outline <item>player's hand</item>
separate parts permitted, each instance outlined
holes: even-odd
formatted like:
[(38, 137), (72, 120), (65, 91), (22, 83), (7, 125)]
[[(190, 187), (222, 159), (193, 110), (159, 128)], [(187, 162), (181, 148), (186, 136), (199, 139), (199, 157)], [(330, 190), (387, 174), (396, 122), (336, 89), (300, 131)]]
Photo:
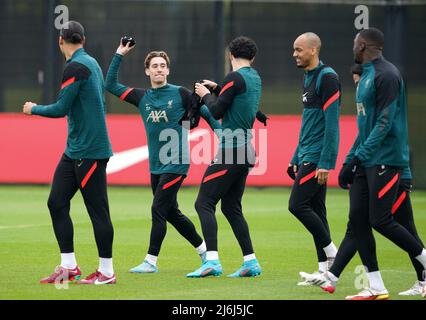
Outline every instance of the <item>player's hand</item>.
[(31, 115), (32, 113), (32, 108), (38, 104), (31, 102), (29, 102), (27, 101), (23, 106), (23, 113), (27, 115)]
[(210, 93), (210, 91), (203, 85), (199, 83), (195, 83), (195, 93), (201, 98), (203, 98), (205, 95)]
[(353, 183), (355, 175), (357, 168), (360, 164), (360, 160), (356, 157), (355, 157), (348, 163), (343, 165), (338, 178), (339, 186), (344, 189), (349, 189), (349, 185)]
[(325, 169), (317, 169), (316, 171), (315, 178), (317, 178), (318, 182), (318, 184), (323, 185), (327, 183), (328, 178), (329, 174), (329, 170)]
[(217, 87), (217, 83), (214, 82), (209, 80), (204, 79), (202, 83), (201, 84), (208, 88), (211, 88), (209, 89), (213, 90)]
[(130, 42), (127, 43), (126, 46), (123, 46), (122, 41), (122, 37), (120, 40), (120, 44), (118, 48), (117, 49), (116, 53), (117, 53), (123, 56), (125, 55), (131, 50), (136, 46), (134, 45), (130, 47)]
[(293, 180), (295, 180), (297, 171), (298, 171), (298, 166), (294, 164), (290, 163), (288, 166), (287, 171), (288, 176)]

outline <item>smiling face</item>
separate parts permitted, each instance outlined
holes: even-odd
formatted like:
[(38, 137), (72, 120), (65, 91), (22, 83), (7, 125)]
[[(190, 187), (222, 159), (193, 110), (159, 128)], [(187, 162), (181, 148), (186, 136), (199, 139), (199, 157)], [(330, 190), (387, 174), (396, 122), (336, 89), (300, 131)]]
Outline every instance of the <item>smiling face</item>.
[(149, 62), (149, 67), (145, 69), (145, 71), (146, 75), (150, 77), (151, 83), (151, 84), (156, 86), (160, 86), (166, 83), (167, 81), (167, 75), (168, 77), (170, 71), (166, 59), (162, 57), (153, 57)]
[(300, 35), (295, 41), (293, 47), (294, 51), (293, 56), (296, 62), (297, 67), (305, 69), (309, 67), (312, 63), (319, 53), (318, 47), (313, 45), (312, 41), (305, 35)]

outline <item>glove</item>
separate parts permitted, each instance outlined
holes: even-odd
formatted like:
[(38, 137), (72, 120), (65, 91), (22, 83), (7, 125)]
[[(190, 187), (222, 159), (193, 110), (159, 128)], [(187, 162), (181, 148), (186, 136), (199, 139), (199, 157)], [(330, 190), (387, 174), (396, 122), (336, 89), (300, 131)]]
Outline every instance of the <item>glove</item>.
[(182, 121), (189, 121), (190, 123), (190, 129), (194, 129), (195, 128), (199, 125), (200, 117), (201, 117), (200, 113), (200, 109), (203, 104), (203, 103), (200, 98), (195, 92), (195, 84), (198, 83), (202, 83), (202, 80), (198, 80), (194, 82), (193, 87), (193, 91), (191, 97), (190, 105), (189, 108), (182, 118), (179, 122), (180, 126), (182, 123)]
[(355, 156), (349, 163), (343, 165), (338, 178), (339, 186), (344, 189), (349, 189), (348, 185), (353, 183), (355, 175), (357, 169), (360, 165), (361, 163), (359, 159)]
[(287, 173), (289, 177), (293, 180), (295, 180), (297, 171), (298, 171), (298, 167), (296, 164), (296, 173), (293, 168), (294, 166), (293, 164), (289, 164), (288, 168), (287, 169)]
[(260, 122), (264, 124), (264, 126), (267, 126), (267, 120), (269, 119), (266, 114), (265, 114), (259, 110), (256, 114), (256, 119)]

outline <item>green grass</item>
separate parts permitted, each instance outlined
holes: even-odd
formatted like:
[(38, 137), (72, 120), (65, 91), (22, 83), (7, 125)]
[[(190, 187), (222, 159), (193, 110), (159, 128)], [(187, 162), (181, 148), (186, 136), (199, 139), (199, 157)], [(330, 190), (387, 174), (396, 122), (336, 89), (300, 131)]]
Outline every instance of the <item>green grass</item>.
[[(353, 271), (360, 262), (357, 255), (343, 274), (335, 294), (329, 295), (314, 287), (310, 288), (297, 287), (299, 271), (313, 272), (317, 268), (316, 256), (311, 236), (287, 210), (289, 190), (285, 188), (247, 189), (243, 200), (244, 212), (249, 224), (256, 253), (263, 269), (263, 276), (246, 279), (230, 279), (225, 277), (200, 279), (186, 279), (185, 274), (199, 267), (200, 262), (195, 250), (169, 225), (158, 263), (160, 273), (148, 275), (134, 275), (127, 272), (130, 268), (140, 263), (147, 251), (151, 220), (150, 216), (151, 192), (149, 188), (134, 188), (110, 187), (109, 194), (111, 213), (115, 229), (114, 250), (114, 264), (118, 282), (116, 286), (84, 286), (70, 285), (67, 290), (56, 289), (54, 285), (42, 285), (37, 282), (41, 277), (50, 274), (59, 262), (59, 254), (46, 204), (50, 188), (43, 186), (0, 186), (0, 258), (1, 264), (0, 281), (1, 285), (0, 299), (193, 299), (343, 299), (346, 295), (355, 293), (354, 281), (358, 275)], [(379, 259), (383, 277), (392, 299), (399, 299), (398, 292), (411, 286), (415, 280), (415, 274), (407, 255), (389, 241), (376, 234)], [(72, 202), (71, 212), (74, 223), (76, 257), (84, 275), (92, 272), (97, 268), (98, 260), (91, 224), (81, 197), (78, 193)], [(239, 267), (242, 261), (241, 252), (230, 227), (223, 215), (218, 210), (217, 215), (219, 227), (219, 251), (224, 273), (229, 274)], [(334, 241), (338, 246), (344, 234), (348, 213), (348, 194), (342, 190), (330, 189), (327, 195), (328, 215)], [(426, 239), (426, 192), (417, 191), (412, 194), (412, 198), (418, 231)], [(193, 206), (197, 193), (196, 188), (183, 188), (179, 193), (180, 208), (195, 223), (197, 230), (201, 230), (198, 217)]]

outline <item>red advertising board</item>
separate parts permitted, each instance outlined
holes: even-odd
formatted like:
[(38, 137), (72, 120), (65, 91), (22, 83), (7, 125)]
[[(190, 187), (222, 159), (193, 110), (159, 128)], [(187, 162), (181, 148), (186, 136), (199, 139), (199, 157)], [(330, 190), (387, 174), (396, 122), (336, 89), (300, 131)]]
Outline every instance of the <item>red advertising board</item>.
[[(67, 132), (66, 118), (56, 119), (49, 119), (36, 116), (28, 116), (17, 114), (6, 113), (0, 115), (0, 183), (36, 183), (47, 184), (51, 182), (55, 168), (65, 148)], [(292, 182), (286, 174), (286, 169), (296, 147), (301, 123), (301, 116), (271, 115), (267, 127), (256, 121), (254, 128), (253, 140), (258, 156), (258, 162), (256, 166), (248, 177), (247, 184), (253, 186), (290, 186)], [(150, 181), (147, 142), (143, 123), (138, 115), (107, 115), (107, 121), (108, 129), (113, 149), (114, 155), (108, 164), (108, 183), (116, 185), (149, 185)], [(189, 172), (184, 184), (189, 185), (198, 185), (207, 166), (213, 158), (215, 152), (208, 142), (216, 140), (213, 133), (202, 119), (199, 127), (190, 132), (191, 158), (191, 164)], [(354, 116), (341, 116), (340, 123), (340, 142), (339, 153), (336, 168), (340, 167), (356, 136), (356, 120)], [(337, 186), (337, 172), (332, 170), (328, 185)]]

